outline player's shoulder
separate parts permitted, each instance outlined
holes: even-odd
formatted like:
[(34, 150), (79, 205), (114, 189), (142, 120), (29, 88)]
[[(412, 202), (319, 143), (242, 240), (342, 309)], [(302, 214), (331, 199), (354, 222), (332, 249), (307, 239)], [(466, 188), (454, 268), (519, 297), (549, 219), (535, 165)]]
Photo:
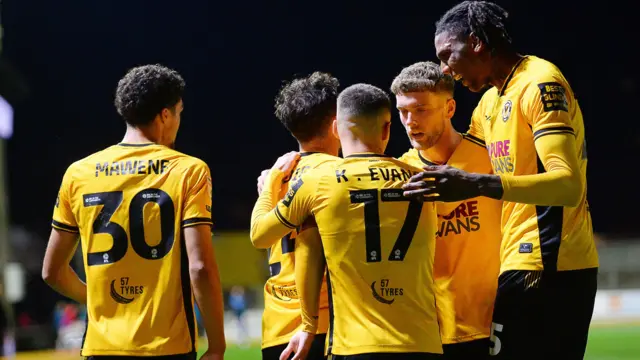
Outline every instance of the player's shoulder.
[(398, 160), (408, 164), (415, 165), (420, 163), (421, 161), (420, 156), (418, 150), (412, 148), (399, 157)]
[(67, 181), (87, 175), (94, 176), (93, 172), (95, 169), (95, 164), (99, 162), (106, 157), (104, 156), (110, 154), (108, 153), (114, 152), (116, 145), (113, 145), (99, 151), (93, 153), (85, 157), (75, 161), (70, 164), (67, 168), (65, 172), (65, 178)]
[(561, 71), (554, 63), (542, 58), (534, 56), (527, 56), (526, 62), (524, 71), (526, 75), (523, 80), (538, 87), (542, 90), (545, 85), (552, 85), (555, 83), (564, 86), (568, 86), (568, 83)]
[(408, 163), (392, 157), (388, 157), (383, 160), (389, 164), (389, 165), (398, 167), (404, 170), (406, 170), (414, 174), (418, 173), (424, 170), (415, 165), (415, 163)]
[(301, 156), (300, 165), (307, 166), (312, 169), (320, 168), (334, 163), (341, 160), (339, 157), (324, 153), (302, 153)]

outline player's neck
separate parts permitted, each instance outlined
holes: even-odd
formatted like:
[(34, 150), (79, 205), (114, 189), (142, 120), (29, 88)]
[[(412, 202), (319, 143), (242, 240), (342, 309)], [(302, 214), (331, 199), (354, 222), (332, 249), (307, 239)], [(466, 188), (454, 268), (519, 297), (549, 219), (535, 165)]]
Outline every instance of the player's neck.
[(127, 129), (123, 138), (122, 143), (131, 144), (154, 143), (158, 143), (153, 140), (153, 136), (151, 136), (141, 129), (128, 126), (127, 125)]
[(421, 156), (426, 159), (437, 164), (443, 164), (447, 163), (462, 139), (462, 135), (457, 132), (452, 126), (447, 126), (437, 142), (431, 147), (420, 151)]
[(514, 68), (522, 58), (523, 56), (516, 52), (506, 51), (499, 55), (494, 58), (492, 66), (493, 68), (491, 77), (490, 84), (500, 90), (503, 86)]
[(372, 145), (359, 142), (344, 141), (342, 144), (342, 153), (344, 157), (354, 154), (359, 153), (365, 153), (384, 154), (384, 148), (382, 144), (376, 145)]
[(338, 149), (332, 149), (336, 146), (331, 146), (328, 142), (323, 139), (315, 139), (310, 141), (304, 142), (299, 142), (299, 152), (311, 152), (324, 153), (336, 156), (338, 155)]

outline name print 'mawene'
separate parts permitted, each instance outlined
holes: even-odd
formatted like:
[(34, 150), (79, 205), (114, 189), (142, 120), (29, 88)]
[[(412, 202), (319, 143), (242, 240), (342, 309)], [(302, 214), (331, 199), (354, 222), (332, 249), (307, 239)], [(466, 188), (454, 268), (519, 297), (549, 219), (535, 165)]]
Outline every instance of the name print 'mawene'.
[(95, 176), (97, 177), (101, 175), (109, 176), (122, 175), (140, 175), (163, 174), (166, 170), (170, 160), (158, 159), (155, 160), (138, 160), (130, 161), (132, 160), (109, 162), (100, 162), (96, 163), (96, 167)]
[(514, 162), (511, 155), (510, 150), (511, 140), (498, 140), (500, 141), (491, 142), (486, 146), (490, 156), (493, 169), (496, 174), (508, 173), (512, 173), (514, 170)]

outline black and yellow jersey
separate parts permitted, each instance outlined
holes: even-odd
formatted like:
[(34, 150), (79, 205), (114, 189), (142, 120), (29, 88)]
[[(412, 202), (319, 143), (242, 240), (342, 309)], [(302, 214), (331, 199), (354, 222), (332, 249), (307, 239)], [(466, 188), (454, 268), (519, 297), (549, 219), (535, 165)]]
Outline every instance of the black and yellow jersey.
[(183, 354), (196, 351), (197, 334), (187, 256), (181, 228), (202, 224), (212, 225), (211, 206), (212, 187), (210, 173), (206, 164), (200, 160), (157, 144), (118, 144), (71, 164), (64, 175), (54, 210), (52, 226), (59, 230), (78, 233), (81, 240), (87, 284), (87, 328), (82, 351), (83, 356), (107, 355), (152, 356)]
[(271, 200), (262, 194), (252, 216), (252, 237), (258, 238), (269, 233), (285, 233), (303, 224), (309, 216), (313, 216), (318, 226), (327, 266), (327, 283), (329, 295), (330, 323), (327, 338), (327, 353), (339, 355), (391, 352), (397, 353), (410, 352), (443, 353), (436, 314), (433, 278), (433, 264), (437, 218), (435, 204), (404, 198), (402, 187), (419, 169), (384, 155), (364, 153), (352, 155), (331, 165), (307, 172), (290, 185), (290, 191), (274, 208), (260, 204)]
[[(438, 211), (438, 225), (436, 240), (434, 275), (436, 290), (436, 302), (442, 340), (444, 344), (454, 344), (489, 337), (500, 266), (500, 252), (501, 234), (500, 221), (503, 202), (486, 197), (477, 197), (462, 202), (455, 210), (448, 212), (436, 203)], [(473, 141), (463, 140), (454, 151), (446, 164), (473, 173), (492, 173), (491, 164), (486, 152)], [(435, 164), (420, 154), (419, 150), (411, 149), (398, 159), (417, 167)]]
[[(501, 253), (501, 271), (512, 270), (573, 270), (598, 267), (598, 257), (593, 237), (591, 220), (586, 193), (586, 179), (587, 157), (583, 117), (577, 100), (567, 81), (558, 68), (550, 62), (534, 56), (524, 56), (514, 68), (501, 89), (493, 88), (486, 91), (473, 114), (468, 137), (479, 144), (486, 146), (490, 156), (494, 173), (501, 177), (504, 189), (502, 219), (503, 239)], [(521, 194), (536, 185), (536, 179), (526, 176), (545, 173), (550, 174), (549, 169), (569, 161), (565, 155), (559, 152), (560, 145), (574, 142), (576, 146), (569, 149), (578, 154), (578, 163), (572, 171), (579, 171), (582, 186), (575, 184), (575, 191), (581, 191), (579, 204), (575, 207), (535, 205), (521, 202), (510, 201), (513, 192), (512, 185), (517, 183)], [(550, 203), (563, 196), (563, 188), (557, 189), (551, 186), (547, 188), (528, 191), (532, 203)]]
[[(265, 285), (264, 291), (265, 305), (262, 321), (262, 347), (265, 348), (288, 343), (292, 336), (302, 328), (298, 290), (295, 281), (295, 250), (297, 241), (304, 241), (304, 233), (299, 233), (299, 228), (292, 231), (280, 239), (276, 239), (269, 249), (269, 264), (270, 276)], [(337, 157), (322, 153), (303, 152), (290, 182), (295, 183), (305, 171), (320, 167), (341, 159)], [(326, 283), (323, 283), (321, 292), (319, 308), (317, 333), (326, 333), (328, 326), (328, 305)], [(314, 229), (308, 231), (318, 231)]]

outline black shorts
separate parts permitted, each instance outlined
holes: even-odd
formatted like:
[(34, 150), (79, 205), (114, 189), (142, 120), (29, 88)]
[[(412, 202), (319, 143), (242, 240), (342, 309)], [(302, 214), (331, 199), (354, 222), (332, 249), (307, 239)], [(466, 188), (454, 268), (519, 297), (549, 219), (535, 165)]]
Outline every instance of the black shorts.
[(178, 355), (158, 356), (149, 356), (145, 357), (137, 356), (90, 356), (85, 359), (90, 360), (152, 360), (150, 359), (157, 360), (197, 360), (197, 355), (194, 351), (193, 353), (183, 354)]
[(585, 352), (589, 328), (594, 306), (597, 284), (597, 268), (583, 270), (551, 272), (535, 271), (506, 271), (500, 275), (497, 294), (495, 302), (491, 335), (492, 346), (491, 353), (496, 360), (507, 359), (544, 359), (583, 360)]
[(422, 353), (367, 353), (369, 354), (345, 355), (332, 355), (330, 360), (423, 360), (442, 359), (442, 354)]
[[(311, 348), (306, 359), (309, 360), (326, 360), (327, 358), (324, 354), (326, 334), (317, 334), (314, 338)], [(283, 344), (262, 349), (262, 360), (279, 360), (281, 353), (284, 351), (288, 344)], [(293, 357), (293, 353), (290, 357)]]
[(443, 344), (443, 360), (488, 360), (490, 357), (490, 351), (491, 343), (489, 338), (484, 338), (465, 342), (450, 344)]

